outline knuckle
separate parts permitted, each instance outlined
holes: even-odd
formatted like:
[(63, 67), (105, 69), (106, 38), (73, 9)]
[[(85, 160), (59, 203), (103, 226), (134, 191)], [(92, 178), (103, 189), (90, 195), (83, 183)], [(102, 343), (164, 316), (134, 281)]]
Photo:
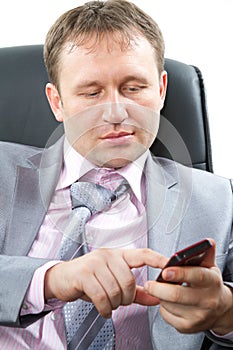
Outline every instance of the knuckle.
[(113, 255), (113, 251), (111, 249), (105, 248), (98, 248), (95, 252), (96, 255), (102, 262), (104, 258), (104, 261), (108, 261)]
[(127, 290), (131, 290), (135, 288), (136, 284), (134, 276), (132, 276), (128, 278), (125, 282), (123, 287)]
[(93, 293), (93, 301), (96, 305), (96, 303), (99, 305), (104, 305), (106, 302), (107, 297), (106, 296), (104, 292), (96, 291), (97, 292)]
[(136, 284), (134, 280), (135, 279), (131, 279), (126, 282), (125, 287), (122, 288), (123, 291), (121, 304), (124, 305), (128, 305), (132, 303), (135, 297), (136, 287), (135, 289)]
[(206, 277), (204, 271), (206, 270), (202, 268), (202, 270), (201, 268), (198, 274), (198, 281), (201, 285), (202, 284), (206, 281), (205, 280)]
[(113, 252), (111, 251), (113, 250), (103, 247), (99, 248), (95, 251), (102, 255), (109, 255)]
[(217, 299), (213, 297), (209, 297), (206, 304), (206, 308), (210, 310), (214, 310), (218, 308), (218, 303)]
[(220, 278), (216, 278), (215, 283), (215, 289), (216, 291), (222, 288), (222, 284), (223, 284), (222, 280)]
[(119, 287), (115, 286), (116, 287), (113, 287), (110, 289), (108, 293), (110, 298), (113, 299), (114, 299), (120, 296), (121, 293)]
[(186, 322), (181, 322), (181, 323), (177, 329), (178, 332), (184, 334), (190, 334), (191, 332), (192, 324), (186, 320), (184, 321)]
[(206, 313), (202, 311), (204, 310), (196, 310), (194, 320), (195, 318), (195, 322), (196, 326), (200, 327), (201, 326), (204, 324), (205, 324), (206, 320)]
[(198, 283), (202, 285), (203, 284), (205, 283), (206, 277), (206, 269), (204, 268), (200, 268), (197, 275), (198, 281)]
[(89, 271), (93, 271), (94, 270), (103, 264), (103, 260), (104, 262), (105, 260), (106, 253), (105, 252), (101, 253), (99, 248), (98, 250), (94, 251), (91, 253), (84, 255), (84, 257), (86, 257), (88, 263), (86, 263), (87, 268)]
[(152, 253), (152, 249), (148, 248), (141, 248), (141, 250), (142, 254), (146, 256), (147, 255), (151, 254)]
[(81, 266), (82, 275), (88, 275), (91, 273), (91, 269), (90, 266), (92, 265), (89, 264), (85, 264)]
[(175, 286), (174, 290), (172, 290), (172, 293), (170, 297), (172, 302), (173, 302), (178, 304), (182, 302), (182, 293), (183, 295), (181, 288), (183, 288), (179, 286)]

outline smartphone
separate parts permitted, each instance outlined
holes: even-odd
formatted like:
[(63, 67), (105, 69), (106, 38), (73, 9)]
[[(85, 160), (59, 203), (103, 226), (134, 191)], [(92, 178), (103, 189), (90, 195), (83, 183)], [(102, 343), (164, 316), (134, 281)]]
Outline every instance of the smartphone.
[[(198, 266), (204, 259), (207, 253), (212, 246), (211, 242), (207, 239), (204, 239), (173, 254), (164, 268), (162, 269), (164, 269), (170, 266)], [(159, 275), (157, 279), (158, 282), (174, 283), (173, 282), (165, 281), (163, 280), (162, 275), (163, 270), (162, 270)]]

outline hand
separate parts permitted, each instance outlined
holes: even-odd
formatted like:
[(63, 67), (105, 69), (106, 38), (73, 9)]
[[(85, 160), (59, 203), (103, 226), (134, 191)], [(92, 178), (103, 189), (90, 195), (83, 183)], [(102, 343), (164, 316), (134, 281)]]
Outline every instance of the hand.
[(143, 287), (136, 286), (134, 275), (131, 271), (131, 268), (136, 268), (145, 265), (162, 268), (166, 262), (167, 258), (149, 249), (130, 249), (124, 250), (98, 249), (83, 256), (70, 261), (59, 263), (48, 270), (45, 276), (45, 300), (52, 298), (56, 298), (63, 301), (73, 301), (79, 298), (88, 301), (92, 301), (101, 315), (107, 318), (111, 316), (112, 310), (116, 309), (119, 305), (128, 305), (134, 302), (146, 305), (157, 305), (158, 299), (149, 295), (144, 291)]
[(164, 320), (182, 333), (194, 333), (210, 329), (220, 335), (226, 334), (233, 331), (233, 293), (230, 288), (224, 285), (222, 279), (221, 272), (215, 264), (215, 243), (212, 239), (213, 247), (201, 267), (193, 267), (189, 266), (183, 267), (170, 267), (164, 270), (162, 275), (165, 280), (171, 282), (185, 282), (185, 285), (172, 284), (150, 281), (145, 284), (145, 288), (150, 295), (157, 297), (160, 301), (160, 313)]

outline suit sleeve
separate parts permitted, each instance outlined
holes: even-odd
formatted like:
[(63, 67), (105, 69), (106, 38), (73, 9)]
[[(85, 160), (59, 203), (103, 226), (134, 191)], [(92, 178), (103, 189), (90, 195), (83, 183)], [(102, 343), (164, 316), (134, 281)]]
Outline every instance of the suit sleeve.
[(0, 325), (14, 327), (25, 327), (46, 314), (48, 312), (43, 312), (37, 315), (27, 315), (20, 318), (20, 313), (22, 305), (35, 271), (41, 266), (49, 261), (45, 259), (40, 259), (21, 256), (6, 256), (0, 255), (0, 292), (1, 296), (0, 301)]
[(44, 285), (45, 275), (48, 270), (55, 265), (61, 261), (51, 261), (40, 267), (35, 271), (32, 279), (24, 299), (19, 317), (28, 315), (39, 314), (45, 311), (51, 311), (60, 308), (64, 305), (64, 302), (56, 299), (51, 299), (45, 302), (44, 295)]
[[(232, 221), (232, 226), (229, 245), (228, 256), (224, 271), (223, 272), (223, 278), (226, 285), (233, 289), (233, 219)], [(227, 335), (223, 337), (218, 337), (212, 332), (208, 331), (207, 330), (206, 335), (213, 343), (223, 347), (227, 349), (228, 348), (232, 348), (233, 350), (233, 332), (232, 332)], [(232, 191), (233, 193), (233, 180), (230, 180)], [(233, 207), (232, 209), (232, 216), (233, 214)]]

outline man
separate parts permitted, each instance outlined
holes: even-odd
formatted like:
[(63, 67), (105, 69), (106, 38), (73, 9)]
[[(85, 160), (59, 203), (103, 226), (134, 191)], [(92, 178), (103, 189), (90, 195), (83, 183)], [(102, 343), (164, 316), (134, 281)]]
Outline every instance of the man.
[[(51, 81), (46, 87), (47, 97), (57, 120), (64, 123), (66, 137), (45, 150), (19, 145), (1, 144), (1, 195), (4, 205), (1, 217), (1, 276), (0, 339), (1, 349), (61, 349), (72, 348), (73, 334), (70, 340), (65, 337), (64, 311), (71, 301), (92, 302), (100, 314), (107, 319), (112, 318), (115, 330), (114, 342), (94, 347), (107, 350), (115, 342), (115, 349), (200, 349), (206, 333), (213, 341), (205, 340), (205, 348), (220, 349), (233, 346), (233, 292), (232, 193), (230, 181), (208, 173), (184, 167), (169, 160), (152, 158), (148, 151), (157, 134), (160, 112), (165, 98), (167, 75), (163, 68), (164, 47), (162, 35), (156, 23), (133, 4), (122, 0), (103, 2), (94, 1), (67, 12), (58, 19), (47, 35), (45, 46), (45, 61)], [(127, 190), (107, 208), (96, 213), (85, 225), (85, 235), (82, 242), (74, 237), (73, 244), (85, 242), (89, 250), (85, 255), (62, 261), (61, 249), (63, 238), (67, 236), (72, 209), (70, 191), (73, 183), (94, 182), (114, 191), (126, 181)], [(163, 273), (163, 280), (177, 284), (155, 282), (156, 277), (172, 252), (206, 237), (211, 237), (213, 248), (201, 267), (166, 268)], [(75, 337), (82, 315), (80, 311), (73, 323)], [(86, 332), (82, 338), (91, 338), (91, 332)], [(77, 337), (75, 347), (84, 340)], [(93, 348), (94, 338), (86, 348)], [(85, 327), (86, 320), (79, 327)]]

